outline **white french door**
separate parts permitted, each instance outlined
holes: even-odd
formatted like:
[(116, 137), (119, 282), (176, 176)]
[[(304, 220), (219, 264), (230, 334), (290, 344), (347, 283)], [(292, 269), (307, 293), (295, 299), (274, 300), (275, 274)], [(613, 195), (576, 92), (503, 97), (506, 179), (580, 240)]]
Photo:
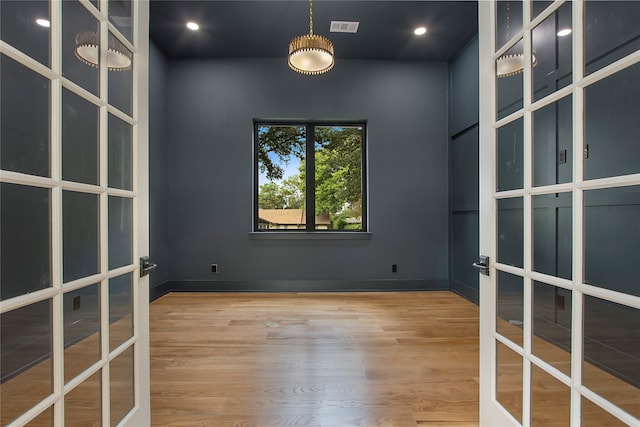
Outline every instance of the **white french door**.
[(1, 245), (0, 320), (0, 426), (149, 426), (148, 277), (139, 278), (139, 257), (148, 253), (148, 2), (129, 0), (4, 1), (0, 2), (0, 77), (1, 81), (0, 198)]
[(480, 275), (481, 347), (481, 426), (640, 426), (640, 281), (637, 269), (640, 264), (640, 25), (640, 1), (479, 1), (480, 82), (480, 252), (490, 257), (489, 276)]

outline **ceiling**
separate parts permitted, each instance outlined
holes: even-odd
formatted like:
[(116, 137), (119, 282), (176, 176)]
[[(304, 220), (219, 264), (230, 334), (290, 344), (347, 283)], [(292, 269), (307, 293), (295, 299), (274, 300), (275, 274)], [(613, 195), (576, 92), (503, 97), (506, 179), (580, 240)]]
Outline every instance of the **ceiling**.
[[(316, 0), (313, 4), (314, 33), (325, 36), (333, 42), (336, 58), (354, 59), (447, 61), (453, 58), (477, 32), (477, 1), (440, 1)], [(286, 57), (291, 38), (309, 33), (309, 4), (307, 0), (210, 1), (152, 0), (150, 6), (150, 35), (153, 42), (171, 59), (186, 58), (265, 58)], [(357, 34), (329, 33), (331, 20), (360, 22)], [(189, 20), (200, 24), (200, 31), (190, 31), (184, 26)], [(412, 31), (419, 26), (425, 26), (428, 34), (416, 37)]]

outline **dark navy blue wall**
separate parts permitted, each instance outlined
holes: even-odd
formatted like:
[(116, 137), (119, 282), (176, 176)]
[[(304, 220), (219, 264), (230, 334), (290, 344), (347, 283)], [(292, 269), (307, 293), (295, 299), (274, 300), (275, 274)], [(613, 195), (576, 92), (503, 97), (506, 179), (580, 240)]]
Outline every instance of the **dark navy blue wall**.
[(150, 284), (152, 288), (167, 281), (169, 276), (168, 208), (168, 187), (169, 189), (167, 156), (168, 140), (166, 136), (167, 129), (166, 122), (166, 95), (168, 64), (162, 53), (158, 50), (154, 44), (150, 42), (149, 61), (149, 150), (150, 222), (150, 258), (159, 265), (150, 276)]
[(451, 214), (450, 223), (451, 231), (450, 276), (451, 290), (477, 303), (479, 299), (478, 288), (478, 272), (470, 265), (477, 260), (479, 247), (478, 163), (478, 125), (479, 91), (478, 68), (479, 58), (478, 41), (476, 37), (450, 64), (449, 124), (450, 146), (450, 162)]
[[(383, 287), (391, 289), (409, 281), (417, 286), (448, 288), (448, 194), (447, 99), (448, 72), (446, 63), (383, 62), (339, 60), (334, 70), (325, 75), (310, 77), (297, 74), (288, 69), (286, 62), (277, 58), (215, 61), (172, 61), (169, 67), (167, 113), (169, 176), (169, 216), (170, 278), (175, 285), (195, 285), (214, 290), (221, 286), (245, 288), (247, 283), (257, 283), (256, 288), (270, 288), (275, 281), (288, 281), (277, 289), (297, 289), (296, 281), (339, 281), (345, 289), (359, 281), (384, 281)], [(369, 215), (371, 236), (370, 240), (256, 240), (249, 238), (252, 227), (252, 122), (254, 118), (319, 119), (366, 119), (368, 123)], [(210, 263), (218, 263), (219, 274), (210, 274)], [(392, 273), (391, 264), (398, 264), (398, 273)]]

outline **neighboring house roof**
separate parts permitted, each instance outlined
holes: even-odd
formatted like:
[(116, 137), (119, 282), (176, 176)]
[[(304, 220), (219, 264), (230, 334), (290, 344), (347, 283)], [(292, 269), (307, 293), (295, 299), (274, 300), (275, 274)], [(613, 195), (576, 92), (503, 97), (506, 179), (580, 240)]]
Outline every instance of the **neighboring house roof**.
[[(260, 220), (273, 224), (294, 225), (301, 225), (306, 224), (306, 211), (302, 209), (259, 209), (258, 215)], [(328, 214), (318, 215), (315, 220), (317, 225), (330, 225), (330, 219)]]

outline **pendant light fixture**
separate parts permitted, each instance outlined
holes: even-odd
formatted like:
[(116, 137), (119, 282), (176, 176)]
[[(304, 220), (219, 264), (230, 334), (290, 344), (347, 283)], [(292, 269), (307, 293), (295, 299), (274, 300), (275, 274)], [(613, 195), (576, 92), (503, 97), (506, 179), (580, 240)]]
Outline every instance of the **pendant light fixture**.
[[(524, 53), (517, 53), (515, 54), (505, 54), (498, 58), (496, 62), (496, 74), (498, 78), (510, 77), (522, 73), (525, 65), (524, 57)], [(510, 1), (507, 1), (506, 8), (506, 41), (509, 41), (510, 19)], [(537, 65), (537, 60), (533, 54), (531, 56), (533, 66)]]
[[(82, 62), (92, 67), (98, 68), (99, 64), (99, 37), (98, 33), (90, 31), (85, 31), (76, 35), (75, 56)], [(109, 71), (123, 71), (131, 68), (132, 60), (132, 54), (115, 36), (109, 34), (107, 54), (107, 66)]]
[(333, 68), (334, 64), (334, 53), (332, 41), (320, 35), (313, 34), (313, 17), (312, 0), (309, 0), (309, 34), (298, 36), (292, 39), (289, 45), (288, 63), (291, 69), (302, 74), (313, 75), (321, 74), (326, 72)]

